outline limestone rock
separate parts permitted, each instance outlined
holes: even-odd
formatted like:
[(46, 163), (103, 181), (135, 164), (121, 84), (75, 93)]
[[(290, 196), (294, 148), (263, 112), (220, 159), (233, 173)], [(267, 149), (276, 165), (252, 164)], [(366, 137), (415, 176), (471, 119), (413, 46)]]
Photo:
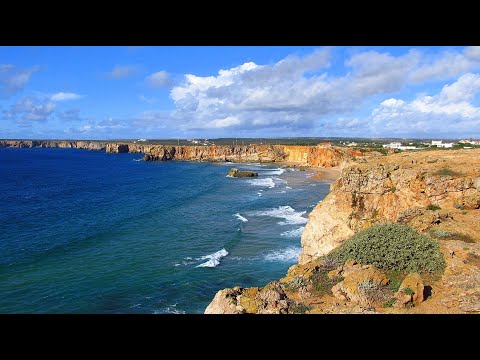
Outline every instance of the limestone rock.
[[(424, 286), (423, 281), (421, 277), (418, 273), (412, 273), (407, 276), (402, 282), (398, 291), (395, 295), (396, 300), (393, 306), (401, 308), (407, 306), (410, 302), (417, 307), (424, 299)], [(406, 289), (413, 291), (413, 294), (407, 293), (410, 292)]]
[(389, 280), (384, 273), (372, 266), (365, 268), (361, 268), (361, 266), (351, 269), (345, 273), (345, 279), (333, 287), (332, 290), (333, 295), (340, 300), (345, 301), (349, 301), (364, 306), (371, 306), (379, 302), (383, 301), (385, 297), (382, 288), (389, 283)]
[(230, 169), (227, 175), (227, 176), (238, 177), (257, 177), (258, 175), (258, 173), (257, 172), (249, 171), (240, 171), (237, 169), (235, 168), (231, 168), (233, 169)]
[(237, 309), (237, 301), (236, 297), (242, 293), (242, 288), (237, 287), (232, 289), (229, 288), (218, 291), (212, 301), (205, 310), (204, 314), (239, 314), (244, 311)]

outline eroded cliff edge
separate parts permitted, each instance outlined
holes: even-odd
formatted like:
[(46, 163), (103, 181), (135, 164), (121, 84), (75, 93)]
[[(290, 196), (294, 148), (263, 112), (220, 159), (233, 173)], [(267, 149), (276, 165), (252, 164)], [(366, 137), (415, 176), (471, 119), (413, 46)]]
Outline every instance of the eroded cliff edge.
[(316, 167), (336, 167), (353, 160), (364, 155), (360, 152), (346, 148), (325, 146), (265, 145), (242, 145), (220, 146), (215, 145), (203, 146), (178, 146), (142, 144), (130, 142), (108, 141), (68, 140), (0, 140), (0, 147), (27, 148), (72, 148), (92, 150), (103, 150), (109, 153), (143, 153), (145, 161), (167, 161), (171, 160), (194, 161), (227, 162), (284, 162)]
[[(302, 249), (298, 264), (291, 267), (286, 277), (261, 288), (233, 288), (219, 291), (204, 313), (286, 313), (297, 312), (300, 305), (312, 313), (389, 312), (450, 313), (480, 312), (480, 150), (459, 150), (455, 151), (429, 151), (399, 154), (377, 158), (364, 158), (344, 168), (341, 177), (332, 184), (330, 193), (311, 213), (301, 239)], [(329, 292), (319, 295), (302, 284), (324, 265), (319, 261), (319, 257), (328, 253), (354, 234), (377, 223), (403, 223), (430, 237), (437, 239), (446, 261), (446, 269), (441, 277), (429, 280), (428, 288), (432, 289), (429, 300), (408, 309), (376, 308), (361, 306), (357, 303), (339, 301)], [(300, 283), (296, 291), (292, 291), (292, 281)]]

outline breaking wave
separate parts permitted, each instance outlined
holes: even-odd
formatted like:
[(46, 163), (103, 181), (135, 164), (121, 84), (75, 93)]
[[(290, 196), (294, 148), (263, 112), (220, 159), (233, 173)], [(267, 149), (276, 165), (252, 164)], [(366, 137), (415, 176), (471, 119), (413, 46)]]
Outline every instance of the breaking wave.
[(220, 259), (228, 255), (229, 253), (223, 247), (223, 249), (212, 254), (207, 255), (200, 258), (200, 260), (204, 260), (208, 259), (209, 260), (195, 267), (215, 267), (219, 265), (220, 263)]

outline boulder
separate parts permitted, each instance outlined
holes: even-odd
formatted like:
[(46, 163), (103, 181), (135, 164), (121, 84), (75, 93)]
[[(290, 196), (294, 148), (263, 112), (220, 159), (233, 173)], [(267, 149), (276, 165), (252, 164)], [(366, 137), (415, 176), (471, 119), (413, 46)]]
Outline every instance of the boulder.
[(424, 300), (424, 285), (421, 276), (417, 273), (412, 273), (407, 276), (402, 282), (398, 291), (394, 296), (397, 299), (393, 305), (394, 307), (401, 308), (405, 307), (410, 303), (417, 306)]
[(204, 313), (207, 314), (240, 314), (244, 312), (239, 306), (237, 309), (237, 296), (241, 294), (243, 289), (238, 287), (231, 289), (229, 288), (218, 291), (212, 301), (207, 307)]
[(258, 173), (251, 171), (239, 171), (239, 170), (235, 168), (231, 168), (227, 175), (227, 176), (236, 177), (257, 177), (258, 175)]
[(372, 266), (363, 269), (361, 266), (351, 268), (343, 273), (345, 277), (343, 281), (339, 283), (332, 288), (333, 295), (338, 299), (342, 301), (349, 301), (364, 306), (371, 306), (385, 300), (386, 296), (383, 288), (389, 283), (389, 280), (383, 272)]

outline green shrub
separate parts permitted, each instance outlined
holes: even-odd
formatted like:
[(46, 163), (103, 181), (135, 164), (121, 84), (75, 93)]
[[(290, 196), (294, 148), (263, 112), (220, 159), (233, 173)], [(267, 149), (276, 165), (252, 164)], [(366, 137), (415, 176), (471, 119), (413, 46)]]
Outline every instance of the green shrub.
[(291, 314), (304, 314), (306, 311), (311, 310), (311, 307), (306, 305), (302, 303), (295, 303), (289, 307), (288, 312)]
[(338, 283), (345, 279), (342, 277), (336, 277), (331, 280), (328, 276), (328, 270), (320, 270), (309, 278), (313, 284), (313, 289), (318, 295), (322, 295), (331, 294), (331, 288)]
[(411, 228), (405, 225), (395, 224), (384, 224), (380, 225), (376, 225), (358, 233), (330, 253), (329, 256), (337, 259), (342, 262), (353, 259), (363, 264), (371, 264), (379, 268), (386, 270), (392, 270), (409, 272), (442, 272), (445, 266), (445, 262), (439, 248), (438, 243), (434, 240), (417, 232)]
[(386, 308), (390, 308), (393, 307), (393, 303), (394, 304), (396, 300), (395, 298), (391, 298), (391, 299), (387, 301), (382, 305)]
[(454, 206), (455, 208), (460, 210), (464, 210), (465, 206), (461, 203), (455, 203)]
[(391, 187), (391, 189), (390, 189), (392, 193), (395, 193), (396, 191), (396, 187)]
[(441, 207), (437, 205), (431, 204), (429, 205), (428, 205), (426, 209), (429, 210), (436, 211), (441, 209)]
[(475, 240), (469, 235), (464, 234), (455, 232), (451, 232), (443, 230), (430, 230), (430, 235), (435, 238), (438, 238), (444, 240), (457, 240), (462, 241), (468, 243), (475, 243)]
[(443, 168), (434, 173), (434, 175), (445, 176), (457, 176), (461, 175), (461, 174), (450, 169), (446, 168)]
[(408, 288), (403, 289), (403, 293), (407, 295), (413, 295), (414, 293), (414, 292), (411, 288), (407, 287)]
[(392, 292), (396, 293), (399, 289), (401, 284), (406, 276), (406, 274), (398, 272), (399, 271), (388, 271), (387, 274), (386, 274), (390, 281), (388, 285), (388, 287)]

